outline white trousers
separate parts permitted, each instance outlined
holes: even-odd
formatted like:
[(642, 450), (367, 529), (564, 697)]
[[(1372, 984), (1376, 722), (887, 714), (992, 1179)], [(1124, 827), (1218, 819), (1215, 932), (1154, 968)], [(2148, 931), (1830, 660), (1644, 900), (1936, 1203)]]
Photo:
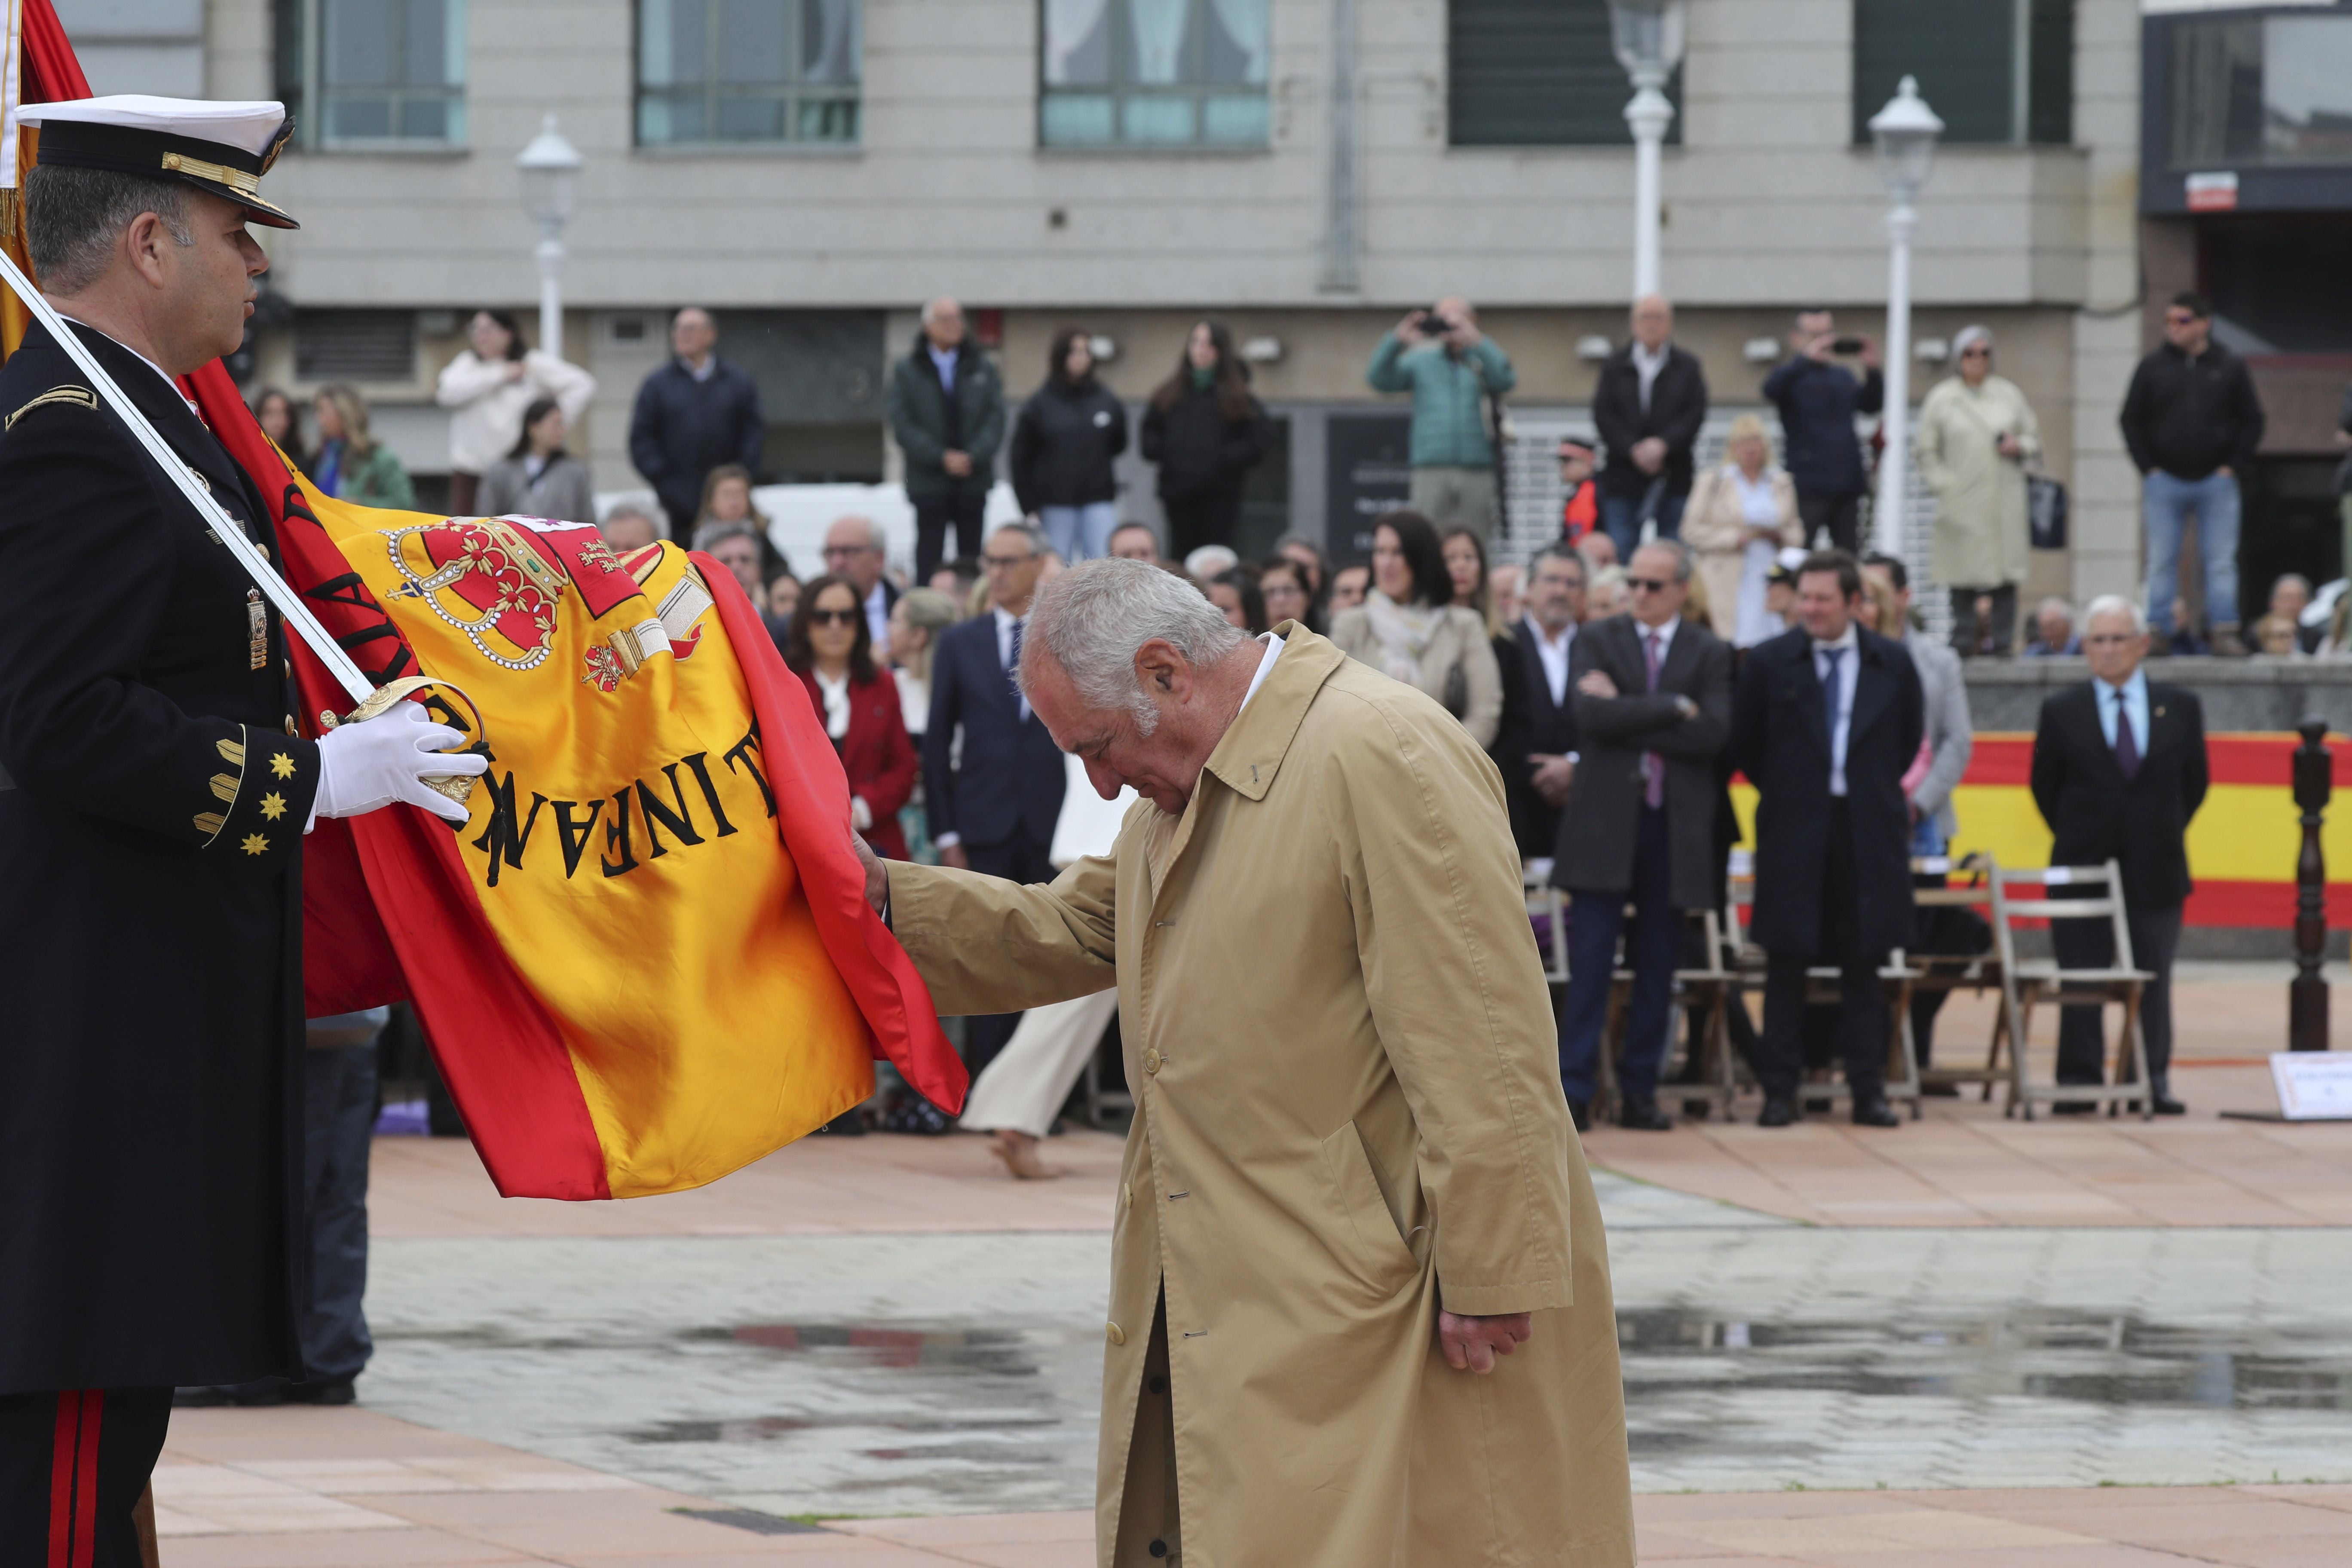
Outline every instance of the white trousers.
[(1042, 1138), (1047, 1133), (1118, 1009), (1118, 992), (1116, 987), (1026, 1012), (1005, 1047), (972, 1083), (960, 1121), (963, 1127), (987, 1131), (1012, 1129)]

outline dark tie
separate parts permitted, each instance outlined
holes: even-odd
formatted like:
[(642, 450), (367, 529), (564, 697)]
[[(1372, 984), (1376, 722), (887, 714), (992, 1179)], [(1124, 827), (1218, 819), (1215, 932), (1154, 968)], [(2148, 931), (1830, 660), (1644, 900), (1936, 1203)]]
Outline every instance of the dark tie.
[(2128, 707), (2118, 694), (2116, 700), (2116, 728), (2115, 742), (2115, 752), (2117, 763), (2127, 783), (2135, 779), (2140, 768), (2142, 758), (2132, 726)]
[(1020, 689), (1018, 672), (1021, 665), (1024, 626), (1023, 619), (1016, 618), (1012, 621), (1009, 655), (1006, 672), (1020, 718), (1024, 721), (1029, 717), (1030, 709)]
[[(1643, 753), (1642, 769), (1644, 780), (1644, 803), (1651, 809), (1661, 809), (1664, 804), (1664, 776), (1662, 757), (1654, 751)], [(1643, 632), (1643, 637), (1648, 692), (1654, 693), (1657, 689), (1662, 662), (1657, 634), (1654, 629)]]

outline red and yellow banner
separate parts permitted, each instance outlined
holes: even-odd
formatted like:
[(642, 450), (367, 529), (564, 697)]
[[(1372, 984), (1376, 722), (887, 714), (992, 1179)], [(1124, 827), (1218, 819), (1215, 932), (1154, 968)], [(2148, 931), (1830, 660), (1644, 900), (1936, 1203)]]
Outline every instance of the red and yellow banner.
[[(2192, 926), (2287, 928), (2294, 924), (2294, 873), (2301, 845), (2300, 814), (2292, 796), (2292, 757), (2301, 740), (2292, 733), (2221, 732), (2207, 735), (2210, 784), (2205, 802), (2189, 827), (2186, 846), (2195, 887), (2183, 913)], [(1976, 733), (1969, 766), (1953, 798), (1958, 828), (1951, 853), (1990, 852), (2002, 865), (2047, 866), (2053, 840), (2029, 790), (2033, 736), (2023, 732)], [(2326, 890), (2329, 926), (2352, 925), (2352, 739), (2331, 736), (2334, 773), (2339, 805), (2330, 813), (2321, 838), (2332, 878)], [(1755, 792), (1742, 779), (1734, 784), (1735, 805), (1751, 845)]]

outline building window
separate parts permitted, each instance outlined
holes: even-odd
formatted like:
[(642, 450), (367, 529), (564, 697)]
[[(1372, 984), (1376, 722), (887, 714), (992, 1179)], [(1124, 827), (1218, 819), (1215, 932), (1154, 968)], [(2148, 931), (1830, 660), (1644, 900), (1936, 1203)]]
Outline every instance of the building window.
[(859, 138), (861, 26), (860, 0), (639, 0), (637, 137), (639, 145), (793, 142), (855, 143)]
[(416, 380), (417, 318), (414, 310), (299, 310), (294, 315), (295, 374), (299, 382), (314, 383), (341, 381), (374, 384), (406, 384)]
[(2352, 163), (2352, 15), (2184, 18), (2170, 29), (2169, 86), (2171, 96), (2170, 161), (2174, 169)]
[(1903, 76), (1916, 77), (1920, 93), (1947, 124), (1942, 141), (1953, 144), (2071, 144), (2074, 0), (1854, 0), (1853, 134), (1856, 142), (1871, 142), (1867, 122), (1895, 94)]
[(465, 0), (278, 0), (275, 19), (278, 94), (295, 114), (300, 145), (310, 148), (462, 143), (465, 139)]
[[(1457, 146), (1625, 145), (1633, 141), (1622, 113), (1634, 90), (1613, 51), (1610, 9), (1606, 0), (1453, 0), (1448, 8), (1448, 141)], [(1669, 143), (1680, 143), (1682, 78), (1679, 69), (1664, 89), (1678, 111), (1667, 132)]]
[(1044, 0), (1039, 136), (1047, 146), (1265, 146), (1268, 138), (1269, 0)]

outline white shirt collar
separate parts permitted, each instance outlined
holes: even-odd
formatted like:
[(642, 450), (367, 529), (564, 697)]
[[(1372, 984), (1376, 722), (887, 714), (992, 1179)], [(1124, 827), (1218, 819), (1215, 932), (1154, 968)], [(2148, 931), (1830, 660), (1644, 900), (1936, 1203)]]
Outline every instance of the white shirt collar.
[(1243, 700), (1240, 709), (1244, 710), (1268, 677), (1285, 647), (1285, 639), (1269, 631), (1259, 639), (1266, 647)]
[(1637, 341), (1630, 345), (1632, 357), (1636, 365), (1654, 372), (1666, 362), (1671, 348), (1670, 343), (1663, 343), (1654, 351), (1649, 350)]
[(1859, 647), (1855, 623), (1849, 621), (1844, 632), (1839, 638), (1825, 642), (1818, 639), (1812, 641), (1812, 649), (1816, 653), (1832, 648), (1844, 649), (1853, 649)]
[(1578, 624), (1571, 619), (1557, 637), (1548, 634), (1538, 620), (1531, 615), (1523, 616), (1523, 622), (1540, 647), (1557, 649), (1570, 646), (1580, 630)]
[(1659, 643), (1659, 654), (1662, 661), (1670, 650), (1675, 630), (1682, 618), (1677, 615), (1660, 626), (1652, 626), (1636, 619), (1629, 619), (1637, 637), (1643, 638), (1655, 636)]
[(706, 382), (714, 374), (718, 361), (714, 352), (706, 356), (698, 367), (681, 357), (677, 362), (696, 382)]

